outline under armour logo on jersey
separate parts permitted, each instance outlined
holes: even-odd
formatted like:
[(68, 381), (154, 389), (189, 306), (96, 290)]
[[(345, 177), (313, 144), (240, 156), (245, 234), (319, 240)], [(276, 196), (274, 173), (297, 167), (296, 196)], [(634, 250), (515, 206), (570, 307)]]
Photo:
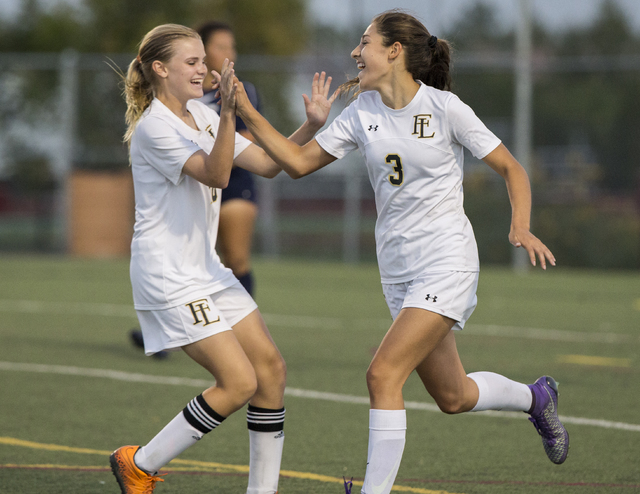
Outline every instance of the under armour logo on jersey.
[(372, 131), (370, 130), (377, 131), (378, 127), (378, 125), (370, 125), (367, 130)]
[(433, 300), (431, 301), (436, 302), (437, 300), (437, 296), (432, 296), (429, 294), (427, 294), (425, 298), (426, 301)]

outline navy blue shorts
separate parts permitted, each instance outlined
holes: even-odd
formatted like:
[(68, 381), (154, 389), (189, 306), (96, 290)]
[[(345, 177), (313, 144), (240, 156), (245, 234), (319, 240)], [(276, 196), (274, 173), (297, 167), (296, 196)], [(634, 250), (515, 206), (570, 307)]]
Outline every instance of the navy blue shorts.
[(254, 180), (252, 174), (243, 168), (234, 167), (231, 172), (228, 186), (224, 189), (222, 189), (221, 203), (231, 199), (242, 199), (250, 201), (257, 204), (257, 200)]

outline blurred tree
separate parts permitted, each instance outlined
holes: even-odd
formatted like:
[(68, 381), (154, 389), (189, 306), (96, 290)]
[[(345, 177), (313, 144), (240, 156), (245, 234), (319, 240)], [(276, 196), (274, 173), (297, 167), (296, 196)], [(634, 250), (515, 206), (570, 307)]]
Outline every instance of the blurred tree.
[[(215, 19), (226, 21), (235, 29), (239, 54), (292, 55), (305, 49), (307, 37), (307, 26), (304, 0), (184, 0), (82, 0), (74, 7), (64, 3), (45, 7), (37, 0), (22, 0), (20, 13), (14, 21), (0, 21), (0, 52), (59, 52), (70, 48), (78, 51), (109, 54), (126, 53), (134, 54), (141, 39), (151, 28), (164, 23), (175, 23), (196, 27), (202, 22)], [(92, 70), (82, 71), (78, 133), (80, 145), (108, 148), (118, 146), (123, 130), (124, 105), (116, 90), (117, 81), (113, 74)], [(248, 73), (249, 67), (237, 67), (240, 76), (246, 73), (251, 75), (266, 104), (267, 115), (281, 131), (293, 130), (294, 125), (290, 118), (287, 89), (288, 75)], [(40, 71), (36, 74), (24, 74), (24, 94), (38, 105), (57, 96), (57, 73), (53, 71)], [(94, 165), (100, 167), (112, 165), (105, 163)]]
[(17, 18), (12, 21), (0, 20), (0, 51), (25, 52), (58, 52), (68, 47), (73, 47), (79, 50), (87, 49), (86, 28), (82, 23), (79, 11), (65, 4), (61, 4), (50, 10), (44, 11), (37, 0), (24, 0)]
[[(592, 147), (602, 171), (601, 186), (612, 191), (632, 191), (637, 170), (637, 157), (640, 152), (640, 104), (637, 96), (640, 92), (640, 75), (639, 71), (614, 69), (604, 70), (594, 65), (592, 71), (587, 67), (535, 74), (534, 99), (534, 146), (565, 146), (573, 144), (578, 140)], [(462, 15), (460, 22), (452, 27), (446, 37), (454, 44), (454, 91), (483, 118), (509, 122), (512, 117), (514, 81), (512, 72), (507, 70), (479, 71), (456, 73), (456, 52), (477, 53), (480, 58), (488, 53), (511, 57), (513, 50), (513, 33), (500, 28), (495, 11), (488, 5), (479, 2)], [(640, 36), (633, 31), (623, 11), (613, 0), (605, 0), (593, 24), (556, 33), (548, 33), (538, 24), (534, 25), (534, 59), (544, 62), (549, 57), (558, 57), (564, 61), (577, 63), (580, 56), (590, 59), (595, 63), (612, 63), (623, 54), (640, 54)]]
[(486, 51), (495, 51), (500, 49), (511, 50), (513, 46), (513, 34), (500, 25), (497, 18), (497, 11), (492, 6), (479, 2), (472, 5), (463, 12), (459, 21), (451, 27), (446, 35), (446, 39), (451, 42), (455, 50), (479, 52)]
[(156, 25), (167, 23), (175, 23), (193, 26), (208, 19), (217, 19), (229, 22), (236, 32), (239, 53), (289, 55), (302, 51), (305, 47), (308, 32), (304, 0), (206, 0), (183, 0), (179, 2), (172, 0), (83, 0), (76, 8), (62, 2), (45, 10), (37, 0), (23, 0), (20, 13), (15, 21), (0, 21), (0, 51), (60, 51), (66, 48), (71, 48), (81, 51), (110, 53), (135, 51), (143, 35)]
[[(603, 172), (601, 185), (610, 191), (632, 191), (638, 167), (637, 158), (640, 152), (640, 104), (637, 99), (640, 92), (640, 72), (621, 69), (601, 69), (592, 72), (584, 71), (548, 74), (538, 80), (536, 87), (535, 102), (536, 119), (540, 124), (535, 126), (535, 142), (556, 145), (569, 142), (577, 136), (584, 136), (595, 152)], [(571, 30), (558, 36), (556, 50), (558, 56), (573, 57), (591, 57), (594, 63), (610, 64), (626, 54), (640, 54), (640, 37), (634, 33), (623, 11), (612, 0), (607, 0), (602, 5), (601, 12), (592, 25)]]
[(266, 2), (262, 0), (229, 0), (227, 4), (227, 18), (235, 30), (239, 53), (267, 54), (278, 55), (290, 55), (302, 52), (306, 46), (308, 28), (307, 28), (305, 4), (300, 0), (281, 0), (277, 2)]
[(90, 13), (90, 18), (86, 25), (87, 34), (90, 38), (93, 51), (106, 53), (125, 52), (135, 52), (138, 44), (146, 32), (159, 24), (172, 23), (189, 25), (191, 20), (191, 0), (183, 0), (179, 2), (171, 0), (83, 0)]
[(617, 55), (631, 53), (637, 53), (640, 46), (639, 40), (634, 34), (627, 18), (619, 6), (612, 0), (605, 0), (601, 6), (600, 12), (592, 25), (567, 31), (560, 36), (557, 51), (559, 55)]

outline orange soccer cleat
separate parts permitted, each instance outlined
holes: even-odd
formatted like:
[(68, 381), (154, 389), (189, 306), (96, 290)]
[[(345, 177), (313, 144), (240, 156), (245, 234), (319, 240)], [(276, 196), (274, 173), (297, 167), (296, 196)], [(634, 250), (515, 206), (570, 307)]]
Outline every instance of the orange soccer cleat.
[(164, 480), (156, 476), (148, 474), (137, 467), (134, 461), (134, 455), (141, 446), (123, 446), (113, 452), (110, 456), (110, 462), (112, 471), (117, 480), (123, 494), (151, 494), (155, 487), (157, 481), (163, 482)]

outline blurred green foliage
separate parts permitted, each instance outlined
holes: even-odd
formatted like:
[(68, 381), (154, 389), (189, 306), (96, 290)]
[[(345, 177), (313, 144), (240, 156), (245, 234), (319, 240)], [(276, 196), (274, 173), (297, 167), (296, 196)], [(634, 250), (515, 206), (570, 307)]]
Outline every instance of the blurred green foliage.
[(290, 55), (298, 52), (305, 47), (307, 25), (303, 0), (272, 0), (268, 2), (257, 0), (185, 0), (178, 2), (171, 0), (83, 0), (76, 8), (63, 3), (44, 9), (37, 0), (23, 0), (20, 13), (15, 21), (0, 20), (0, 51), (24, 51), (57, 52), (70, 48), (83, 52), (102, 52), (107, 53), (134, 52), (143, 35), (158, 24), (175, 23), (196, 27), (199, 23), (213, 19), (229, 22), (235, 29), (240, 53), (260, 53), (276, 55)]
[[(275, 0), (268, 2), (256, 0), (185, 0), (178, 2), (171, 0), (82, 0), (75, 8), (63, 3), (46, 7), (36, 0), (22, 0), (20, 14), (13, 20), (0, 20), (0, 52), (49, 52), (58, 53), (71, 48), (81, 53), (134, 54), (142, 37), (152, 28), (163, 23), (177, 23), (197, 28), (201, 23), (216, 19), (228, 22), (234, 28), (239, 54), (294, 55), (304, 49), (308, 33), (304, 0)], [(79, 163), (75, 166), (95, 169), (127, 167), (126, 149), (117, 149), (125, 129), (124, 118), (125, 106), (118, 87), (120, 81), (115, 74), (108, 71), (104, 70), (85, 70), (80, 73), (80, 83), (77, 137), (82, 146), (105, 150), (109, 146), (118, 155), (103, 162)], [(257, 87), (272, 123), (283, 132), (290, 132), (296, 127), (289, 114), (288, 96), (285, 92), (287, 77), (282, 74), (259, 74), (249, 73), (250, 79)], [(58, 95), (58, 74), (53, 69), (23, 74), (23, 96), (21, 111), (23, 115), (30, 113), (30, 107), (38, 108)], [(246, 72), (239, 71), (239, 76), (244, 79)]]
[[(555, 256), (560, 267), (588, 267), (608, 269), (640, 269), (640, 215), (632, 209), (585, 202), (566, 204), (539, 204), (535, 197), (532, 218), (532, 232), (548, 246)], [(465, 212), (472, 224), (478, 245), (481, 264), (510, 264), (513, 249), (508, 240), (511, 212), (506, 188), (501, 184), (468, 184), (465, 188)]]

